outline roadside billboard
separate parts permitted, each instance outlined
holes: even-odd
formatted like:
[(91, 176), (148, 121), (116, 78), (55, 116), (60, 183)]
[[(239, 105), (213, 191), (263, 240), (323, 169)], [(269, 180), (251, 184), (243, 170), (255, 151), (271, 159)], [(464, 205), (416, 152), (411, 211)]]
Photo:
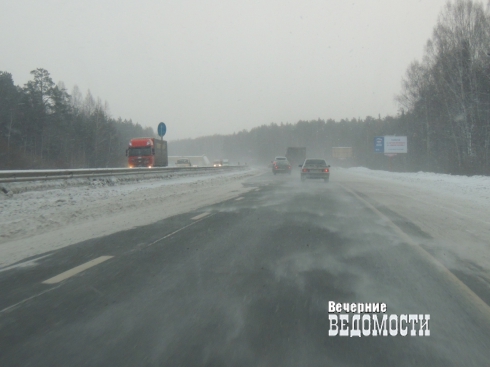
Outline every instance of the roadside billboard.
[(374, 142), (374, 149), (376, 153), (383, 153), (384, 151), (384, 137), (380, 136), (381, 137), (375, 137)]
[(380, 153), (391, 154), (406, 153), (408, 152), (407, 145), (407, 136), (383, 136), (381, 137), (375, 137), (374, 144), (374, 148), (375, 152)]

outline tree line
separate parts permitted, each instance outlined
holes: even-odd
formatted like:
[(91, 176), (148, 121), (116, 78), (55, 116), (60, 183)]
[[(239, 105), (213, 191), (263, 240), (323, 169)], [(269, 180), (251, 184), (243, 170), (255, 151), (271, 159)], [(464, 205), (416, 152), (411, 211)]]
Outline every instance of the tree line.
[[(300, 121), (296, 123), (273, 123), (228, 135), (215, 135), (169, 142), (169, 153), (173, 155), (206, 155), (211, 159), (227, 158), (234, 162), (266, 164), (276, 155), (284, 155), (288, 146), (307, 147), (307, 156), (324, 157), (334, 164), (359, 165), (375, 169), (391, 169), (403, 171), (426, 171), (456, 174), (490, 174), (490, 13), (481, 2), (470, 0), (448, 1), (441, 11), (431, 37), (426, 44), (423, 58), (410, 63), (402, 80), (401, 91), (396, 98), (400, 108), (396, 116), (370, 117), (356, 119)], [(126, 161), (123, 152), (130, 137), (146, 135), (154, 137), (154, 132), (130, 121), (110, 118), (105, 104), (93, 98), (88, 92), (84, 99), (76, 87), (69, 96), (61, 83), (55, 86), (46, 70), (38, 69), (32, 72), (34, 79), (21, 88), (14, 86), (11, 75), (5, 72), (0, 73), (0, 168), (75, 167), (94, 167), (121, 166)], [(392, 158), (374, 152), (374, 137), (385, 135), (408, 136), (408, 154), (400, 154)], [(353, 157), (339, 162), (332, 155), (332, 147), (347, 146), (353, 148)]]
[[(188, 150), (194, 153), (209, 152), (215, 156), (223, 156), (263, 163), (269, 161), (275, 155), (284, 154), (287, 146), (305, 146), (309, 156), (322, 156), (334, 162), (331, 148), (335, 146), (353, 146), (354, 156), (350, 161), (336, 162), (375, 168), (391, 168), (404, 171), (427, 171), (456, 174), (490, 174), (490, 14), (482, 3), (469, 0), (447, 1), (440, 14), (432, 35), (426, 44), (423, 58), (410, 64), (402, 81), (402, 88), (396, 99), (400, 105), (399, 113), (395, 116), (335, 121), (331, 120), (301, 121), (295, 124), (271, 124), (227, 136), (216, 136), (176, 142), (174, 146), (180, 154)], [(407, 136), (409, 153), (390, 158), (374, 153), (374, 136), (401, 135)]]
[[(397, 117), (374, 118), (369, 116), (364, 119), (344, 119), (339, 121), (318, 119), (311, 121), (300, 121), (294, 124), (288, 123), (273, 123), (229, 135), (218, 135), (179, 140), (169, 143), (169, 147), (174, 155), (206, 155), (211, 159), (228, 159), (233, 163), (267, 165), (275, 156), (285, 155), (288, 147), (307, 147), (307, 157), (326, 158), (331, 164), (352, 166), (356, 165), (368, 167), (375, 169), (389, 169), (390, 165), (401, 170), (420, 170), (424, 168), (424, 158), (422, 152), (414, 147), (412, 154), (402, 155), (393, 158), (391, 163), (388, 157), (378, 153), (374, 153), (374, 140), (376, 136), (391, 135), (407, 135), (410, 130), (408, 126), (412, 121), (412, 115), (403, 113)], [(344, 161), (333, 157), (332, 152), (332, 147), (353, 147), (353, 157)]]
[(413, 61), (408, 68), (402, 84), (402, 90), (397, 99), (401, 106), (413, 115), (415, 121), (410, 126), (412, 134), (421, 142), (420, 148), (424, 150), (427, 168), (439, 168), (446, 172), (468, 174), (490, 174), (490, 14), (481, 3), (468, 0), (458, 0), (453, 2), (448, 2), (441, 12), (431, 38), (427, 42), (422, 60)]
[(125, 151), (130, 138), (141, 136), (156, 136), (152, 128), (145, 128), (129, 120), (115, 119), (110, 116), (107, 103), (103, 103), (100, 98), (95, 99), (89, 90), (84, 97), (76, 85), (69, 95), (62, 82), (55, 84), (47, 70), (39, 68), (31, 72), (32, 79), (21, 87), (15, 85), (11, 74), (7, 72), (0, 72), (0, 169), (67, 168), (121, 167), (126, 165)]

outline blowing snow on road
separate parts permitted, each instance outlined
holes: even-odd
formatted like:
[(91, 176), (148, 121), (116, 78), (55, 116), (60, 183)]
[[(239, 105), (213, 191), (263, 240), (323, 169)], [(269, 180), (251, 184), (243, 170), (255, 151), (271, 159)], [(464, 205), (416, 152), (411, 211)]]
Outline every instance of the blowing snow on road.
[[(382, 366), (398, 365), (400, 359), (417, 361), (418, 365), (445, 366), (483, 366), (490, 358), (486, 342), (490, 337), (489, 223), (488, 178), (415, 173), (393, 173), (356, 168), (333, 168), (330, 182), (300, 182), (299, 175), (274, 176), (261, 170), (108, 187), (66, 189), (19, 193), (1, 200), (3, 218), (26, 223), (26, 230), (4, 236), (0, 245), (2, 264), (0, 271), (0, 326), (5, 337), (0, 347), (0, 365), (100, 365), (181, 365)], [(349, 323), (349, 337), (345, 338), (338, 333), (344, 326), (335, 323), (332, 304), (368, 307), (385, 304), (387, 315), (400, 315), (400, 324), (387, 320), (389, 333), (398, 325), (397, 336), (365, 336), (366, 324)], [(403, 336), (403, 315), (430, 315), (425, 326), (428, 336)], [(35, 236), (29, 228), (40, 224), (27, 208), (44, 205), (51, 210), (56, 224), (43, 226), (43, 233)], [(358, 339), (355, 330), (364, 333)], [(82, 213), (75, 219), (69, 214)]]

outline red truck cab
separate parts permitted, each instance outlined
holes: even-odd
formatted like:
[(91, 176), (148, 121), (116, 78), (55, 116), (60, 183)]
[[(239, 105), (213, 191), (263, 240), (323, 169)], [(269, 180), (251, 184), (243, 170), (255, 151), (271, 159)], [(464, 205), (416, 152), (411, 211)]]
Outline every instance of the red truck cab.
[(129, 168), (140, 167), (146, 167), (150, 168), (158, 166), (168, 166), (167, 142), (165, 141), (153, 138), (134, 138), (130, 140), (128, 149), (126, 151), (126, 155), (128, 158), (128, 164)]

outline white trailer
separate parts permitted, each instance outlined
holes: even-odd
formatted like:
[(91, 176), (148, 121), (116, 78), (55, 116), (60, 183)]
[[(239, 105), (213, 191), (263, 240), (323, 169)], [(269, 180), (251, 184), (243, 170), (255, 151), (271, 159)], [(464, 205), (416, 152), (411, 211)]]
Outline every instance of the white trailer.
[(169, 167), (175, 167), (178, 159), (189, 159), (193, 167), (206, 167), (211, 166), (209, 159), (205, 156), (204, 155), (202, 156), (169, 156), (168, 159), (168, 163)]

